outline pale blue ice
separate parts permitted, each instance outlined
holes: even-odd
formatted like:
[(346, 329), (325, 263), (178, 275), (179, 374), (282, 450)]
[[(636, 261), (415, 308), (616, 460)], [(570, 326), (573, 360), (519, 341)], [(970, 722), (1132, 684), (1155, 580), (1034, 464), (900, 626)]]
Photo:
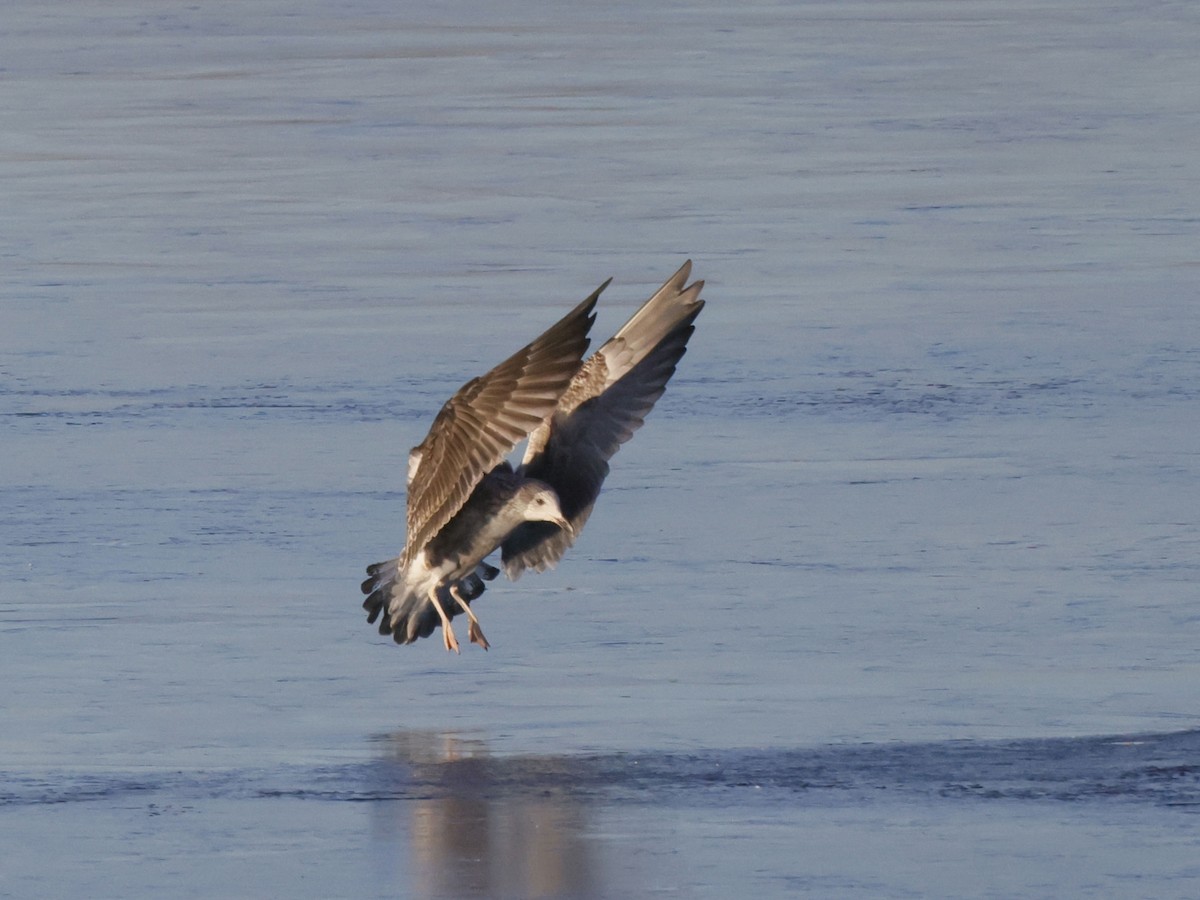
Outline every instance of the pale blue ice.
[[(0, 725), (0, 897), (356, 897), (1193, 897), (1200, 893), (1200, 526), (1200, 9), (1189, 3), (950, 2), (568, 4), (274, 0), (178, 4), (16, 1), (0, 10)], [(493, 585), (478, 607), (493, 649), (448, 656), (436, 640), (397, 648), (364, 623), (358, 587), (364, 565), (395, 553), (403, 539), (405, 457), (448, 395), (543, 329), (611, 274), (595, 333), (602, 338), (689, 256), (710, 300), (676, 378), (644, 428), (621, 452), (587, 531), (555, 573)]]

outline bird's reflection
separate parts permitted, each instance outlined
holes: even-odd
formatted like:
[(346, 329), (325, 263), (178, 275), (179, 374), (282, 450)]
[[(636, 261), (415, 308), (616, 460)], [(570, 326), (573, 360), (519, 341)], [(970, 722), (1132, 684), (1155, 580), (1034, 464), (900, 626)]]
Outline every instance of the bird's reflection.
[(505, 759), (492, 757), (484, 740), (464, 735), (409, 731), (385, 736), (377, 773), (399, 789), (392, 792), (399, 802), (373, 804), (376, 836), (383, 851), (409, 857), (401, 878), (421, 897), (587, 897), (595, 894), (583, 801), (566, 789), (562, 758), (523, 757), (515, 769)]

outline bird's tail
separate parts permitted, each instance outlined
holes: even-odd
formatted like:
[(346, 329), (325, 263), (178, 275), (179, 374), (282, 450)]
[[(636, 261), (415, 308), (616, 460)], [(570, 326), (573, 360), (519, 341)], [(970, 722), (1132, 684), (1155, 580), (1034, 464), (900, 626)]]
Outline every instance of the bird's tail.
[(399, 557), (367, 566), (368, 577), (361, 585), (362, 594), (367, 595), (362, 607), (367, 611), (369, 624), (374, 624), (387, 605), (399, 570)]
[[(363, 603), (369, 625), (377, 621), (380, 634), (391, 634), (396, 643), (407, 644), (432, 634), (441, 622), (440, 616), (427, 596), (406, 589), (399, 577), (399, 558), (370, 565), (367, 569), (368, 576), (360, 588), (366, 597)], [(468, 604), (483, 594), (486, 589), (485, 582), (493, 579), (499, 574), (499, 569), (481, 562), (475, 570), (454, 584), (452, 589)], [(446, 613), (451, 619), (462, 612), (458, 603), (450, 594), (450, 588), (441, 588), (439, 598)]]

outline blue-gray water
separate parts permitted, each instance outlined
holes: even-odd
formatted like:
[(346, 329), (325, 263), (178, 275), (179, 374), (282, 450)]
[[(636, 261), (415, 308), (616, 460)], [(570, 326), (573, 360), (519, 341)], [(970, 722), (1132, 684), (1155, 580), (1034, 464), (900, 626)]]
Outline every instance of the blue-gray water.
[[(1200, 891), (1200, 608), (1197, 604), (1199, 404), (1200, 10), (1178, 3), (908, 2), (579, 6), (274, 2), (159, 5), (10, 2), (0, 14), (0, 541), (0, 895), (125, 897), (1194, 896)], [(435, 640), (397, 649), (364, 624), (357, 587), (363, 565), (396, 552), (402, 539), (404, 458), (449, 393), (523, 343), (611, 274), (595, 333), (602, 338), (688, 256), (710, 299), (679, 373), (643, 431), (623, 451), (583, 538), (556, 573), (494, 585), (477, 607), (493, 649), (448, 656)]]

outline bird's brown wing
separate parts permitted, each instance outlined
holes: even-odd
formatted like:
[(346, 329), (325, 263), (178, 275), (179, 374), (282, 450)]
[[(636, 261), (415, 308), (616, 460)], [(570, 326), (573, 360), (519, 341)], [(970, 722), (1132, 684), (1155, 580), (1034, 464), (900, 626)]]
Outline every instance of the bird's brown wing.
[(594, 319), (592, 311), (605, 283), (550, 329), (483, 376), (470, 380), (443, 406), (424, 441), (411, 451), (408, 464), (407, 536), (402, 566), (420, 552), (462, 507), (479, 481), (555, 409), (560, 397), (577, 371), (589, 343), (587, 334)]
[(636, 431), (663, 392), (694, 330), (694, 321), (705, 304), (700, 298), (702, 280), (685, 287), (691, 268), (690, 260), (649, 299), (632, 318), (583, 365), (560, 399), (553, 415), (531, 434), (521, 474), (548, 482), (557, 492), (564, 515), (572, 524), (573, 535), (547, 522), (524, 522), (502, 545), (502, 558), (508, 578), (515, 579), (528, 567), (540, 571), (553, 567), (575, 540), (587, 520), (609, 469), (609, 460)]

